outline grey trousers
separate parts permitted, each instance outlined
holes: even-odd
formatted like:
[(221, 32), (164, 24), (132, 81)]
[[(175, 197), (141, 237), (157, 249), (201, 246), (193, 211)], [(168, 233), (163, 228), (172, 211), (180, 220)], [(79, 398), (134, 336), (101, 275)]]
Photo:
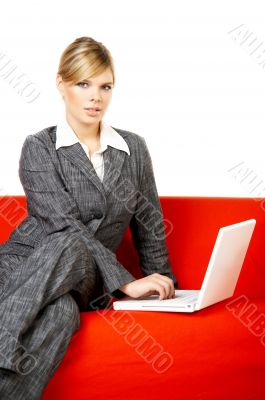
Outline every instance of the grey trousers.
[(94, 260), (82, 239), (81, 233), (66, 233), (60, 232), (47, 237), (33, 251), (29, 257), (5, 254), (0, 255), (0, 400), (35, 400), (40, 399), (46, 385), (58, 367), (66, 351), (72, 336), (78, 329), (80, 325), (80, 311), (89, 311), (89, 302), (102, 293), (99, 287), (102, 283)]

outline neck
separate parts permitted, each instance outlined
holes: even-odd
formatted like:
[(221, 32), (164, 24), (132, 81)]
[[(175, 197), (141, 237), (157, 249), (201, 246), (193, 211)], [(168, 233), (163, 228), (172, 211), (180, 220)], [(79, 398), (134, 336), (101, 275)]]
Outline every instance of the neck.
[(81, 142), (82, 141), (97, 140), (100, 136), (100, 122), (95, 123), (90, 125), (82, 124), (81, 124), (75, 120), (75, 119), (68, 115), (66, 115), (66, 119), (68, 123), (71, 127)]

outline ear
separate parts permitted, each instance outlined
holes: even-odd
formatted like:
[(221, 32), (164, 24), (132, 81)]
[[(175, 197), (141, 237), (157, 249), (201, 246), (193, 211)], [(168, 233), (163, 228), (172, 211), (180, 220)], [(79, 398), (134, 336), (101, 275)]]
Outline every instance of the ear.
[(56, 77), (56, 84), (57, 88), (60, 92), (63, 97), (64, 93), (64, 83), (60, 74), (57, 74)]

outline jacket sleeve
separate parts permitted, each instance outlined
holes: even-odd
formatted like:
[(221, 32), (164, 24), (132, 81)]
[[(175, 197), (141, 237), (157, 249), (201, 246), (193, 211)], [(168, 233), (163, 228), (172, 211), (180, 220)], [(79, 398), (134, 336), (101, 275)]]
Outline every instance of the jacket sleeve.
[(60, 175), (57, 171), (47, 147), (37, 138), (32, 135), (28, 135), (23, 144), (19, 164), (19, 176), (26, 196), (28, 213), (35, 216), (43, 228), (47, 236), (63, 231), (74, 232), (82, 232), (82, 237), (95, 260), (101, 274), (105, 288), (108, 293), (114, 293), (119, 287), (136, 279), (133, 275), (129, 273), (117, 259), (115, 254), (107, 248), (89, 232), (88, 228), (82, 223), (77, 205), (72, 195), (68, 192)]
[(165, 233), (163, 216), (155, 180), (151, 157), (145, 140), (141, 135), (142, 142), (144, 166), (143, 167), (139, 190), (135, 196), (136, 207), (135, 212), (130, 222), (130, 228), (134, 245), (138, 252), (142, 271), (145, 276), (155, 273), (167, 276), (173, 280), (175, 288), (178, 289), (178, 283), (176, 278), (172, 271), (168, 256), (168, 252), (165, 240)]

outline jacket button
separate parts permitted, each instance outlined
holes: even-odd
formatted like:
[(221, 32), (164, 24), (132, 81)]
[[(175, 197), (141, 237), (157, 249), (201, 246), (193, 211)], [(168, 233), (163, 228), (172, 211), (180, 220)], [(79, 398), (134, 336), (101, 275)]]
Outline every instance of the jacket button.
[(100, 212), (98, 212), (94, 214), (94, 218), (98, 219), (102, 218), (103, 214)]

